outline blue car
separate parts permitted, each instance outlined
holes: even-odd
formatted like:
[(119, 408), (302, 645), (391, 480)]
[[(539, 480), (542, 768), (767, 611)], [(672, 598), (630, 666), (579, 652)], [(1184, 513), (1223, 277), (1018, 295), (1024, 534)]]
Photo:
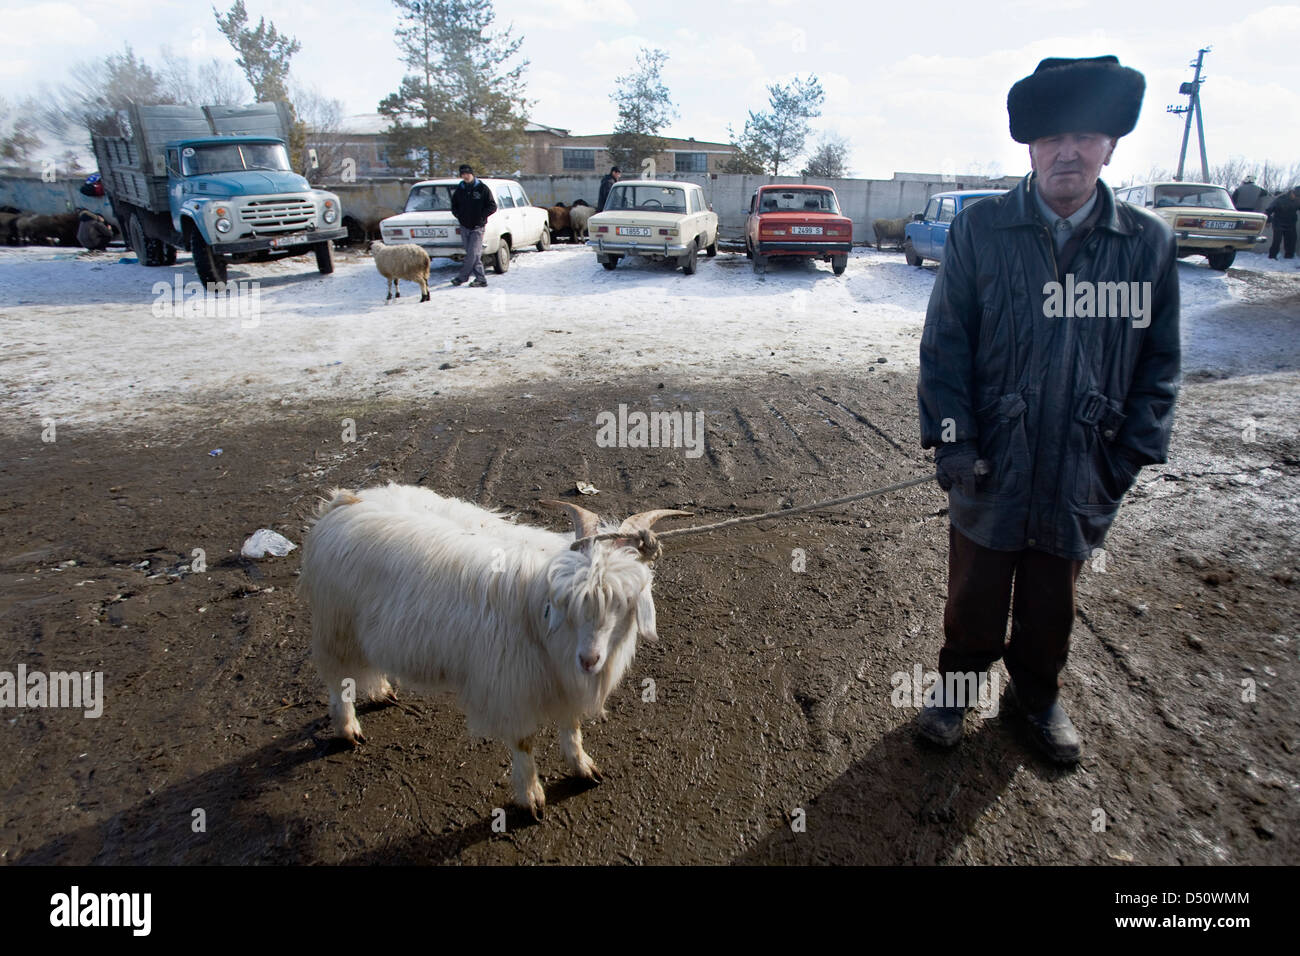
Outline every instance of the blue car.
[(938, 193), (930, 197), (925, 212), (915, 214), (912, 222), (906, 224), (903, 251), (908, 264), (919, 267), (928, 259), (941, 262), (949, 229), (954, 218), (962, 209), (988, 197), (1005, 194), (1006, 190), (964, 190)]

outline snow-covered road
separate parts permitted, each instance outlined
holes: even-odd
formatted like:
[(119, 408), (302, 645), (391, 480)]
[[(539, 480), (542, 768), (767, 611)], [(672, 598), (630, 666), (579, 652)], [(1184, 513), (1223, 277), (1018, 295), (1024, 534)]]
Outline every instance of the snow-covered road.
[[(150, 269), (119, 261), (120, 252), (89, 254), (51, 247), (0, 248), (0, 323), (4, 344), (0, 367), (5, 428), (27, 430), (43, 419), (111, 427), (228, 404), (263, 409), (314, 399), (403, 400), (508, 385), (521, 388), (548, 380), (605, 381), (624, 369), (706, 381), (770, 370), (796, 373), (864, 367), (883, 358), (893, 367), (913, 367), (935, 268), (911, 269), (898, 253), (858, 250), (843, 277), (835, 278), (826, 264), (778, 264), (760, 279), (743, 255), (722, 253), (689, 278), (663, 264), (623, 261), (613, 273), (602, 270), (586, 248), (558, 246), (546, 253), (519, 253), (506, 276), (489, 275), (488, 289), (447, 286), (455, 267), (447, 260), (434, 260), (432, 302), (419, 303), (418, 288), (408, 283), (402, 300), (384, 304), (384, 282), (367, 256), (340, 253), (335, 275), (319, 277), (310, 258), (231, 267), (230, 279), (258, 280), (257, 315), (218, 317), (188, 314), (185, 297), (177, 309), (171, 290), (196, 278), (186, 256), (175, 268)], [(1243, 254), (1231, 274), (1213, 273), (1199, 256), (1180, 263), (1187, 373), (1208, 377), (1300, 369), (1300, 274), (1293, 264)], [(168, 294), (155, 293), (155, 283), (168, 283)]]

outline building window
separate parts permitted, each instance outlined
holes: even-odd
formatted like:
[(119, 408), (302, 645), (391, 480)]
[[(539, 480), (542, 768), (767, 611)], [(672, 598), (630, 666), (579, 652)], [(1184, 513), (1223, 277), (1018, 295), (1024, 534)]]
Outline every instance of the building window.
[(707, 172), (707, 154), (702, 152), (675, 152), (675, 171), (679, 173), (700, 173)]
[(591, 171), (595, 169), (595, 149), (576, 149), (564, 148), (563, 153), (563, 170), (587, 170)]

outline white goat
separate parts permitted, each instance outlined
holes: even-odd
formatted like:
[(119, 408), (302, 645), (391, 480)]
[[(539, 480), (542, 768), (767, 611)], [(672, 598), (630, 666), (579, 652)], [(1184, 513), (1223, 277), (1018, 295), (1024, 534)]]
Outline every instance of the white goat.
[[(575, 525), (573, 537), (514, 523), (501, 515), (420, 487), (391, 484), (354, 492), (338, 489), (320, 507), (304, 543), (299, 592), (311, 610), (313, 656), (330, 695), (330, 711), (336, 734), (356, 745), (364, 742), (353, 702), (358, 695), (393, 699), (392, 680), (423, 691), (450, 690), (456, 694), (472, 734), (499, 739), (512, 748), (514, 801), (540, 819), (546, 801), (532, 754), (535, 734), (546, 724), (557, 725), (562, 753), (575, 776), (600, 781), (599, 769), (583, 749), (580, 720), (598, 715), (635, 655), (637, 635), (656, 640), (651, 568), (637, 551), (641, 531), (663, 517), (690, 513), (658, 509), (631, 516), (614, 529), (628, 536), (571, 548), (572, 541), (599, 533), (599, 517), (575, 504), (545, 502), (567, 510)], [(348, 678), (355, 693), (344, 693)]]
[(418, 245), (411, 243), (390, 246), (380, 242), (375, 242), (370, 247), (377, 269), (388, 281), (387, 301), (400, 296), (399, 279), (417, 282), (421, 289), (421, 302), (430, 300), (428, 281), (430, 265), (430, 258), (427, 252)]

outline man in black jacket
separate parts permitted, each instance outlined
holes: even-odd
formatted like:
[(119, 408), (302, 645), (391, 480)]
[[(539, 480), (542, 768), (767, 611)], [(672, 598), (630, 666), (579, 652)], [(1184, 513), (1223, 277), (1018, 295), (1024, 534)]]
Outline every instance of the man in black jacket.
[(1067, 660), (1077, 578), (1084, 560), (1105, 561), (1100, 545), (1141, 465), (1166, 461), (1180, 365), (1177, 245), (1170, 227), (1149, 211), (1117, 201), (1099, 176), (1119, 139), (1135, 127), (1145, 86), (1144, 77), (1109, 56), (1081, 60), (1047, 59), (1011, 89), (1008, 104), (1012, 139), (1028, 144), (1033, 172), (1006, 194), (969, 206), (954, 219), (931, 298), (922, 337), (918, 391), (922, 445), (935, 448), (937, 479), (949, 495), (949, 579), (939, 671), (943, 679), (916, 719), (921, 736), (947, 747), (959, 742), (971, 693), (997, 658), (1004, 657), (1012, 681), (1004, 702), (1023, 713), (1035, 741), (1055, 762), (1076, 763), (1081, 751), (1079, 736), (1059, 700), (1060, 675)]
[(1294, 187), (1287, 192), (1281, 194), (1270, 203), (1266, 211), (1273, 228), (1273, 239), (1270, 247), (1269, 258), (1276, 259), (1280, 247), (1284, 245), (1284, 256), (1288, 259), (1295, 258), (1297, 242), (1297, 216), (1300, 211), (1300, 187)]
[(451, 281), (453, 285), (459, 286), (472, 278), (471, 287), (485, 287), (487, 283), (482, 260), (482, 252), (485, 228), (488, 218), (498, 209), (491, 191), (486, 184), (477, 179), (471, 166), (462, 164), (459, 168), (462, 181), (452, 190), (451, 209), (460, 226), (465, 257), (459, 272)]
[(603, 177), (601, 181), (597, 206), (598, 212), (603, 210), (612, 186), (621, 178), (621, 169), (617, 166), (613, 166), (608, 174)]

